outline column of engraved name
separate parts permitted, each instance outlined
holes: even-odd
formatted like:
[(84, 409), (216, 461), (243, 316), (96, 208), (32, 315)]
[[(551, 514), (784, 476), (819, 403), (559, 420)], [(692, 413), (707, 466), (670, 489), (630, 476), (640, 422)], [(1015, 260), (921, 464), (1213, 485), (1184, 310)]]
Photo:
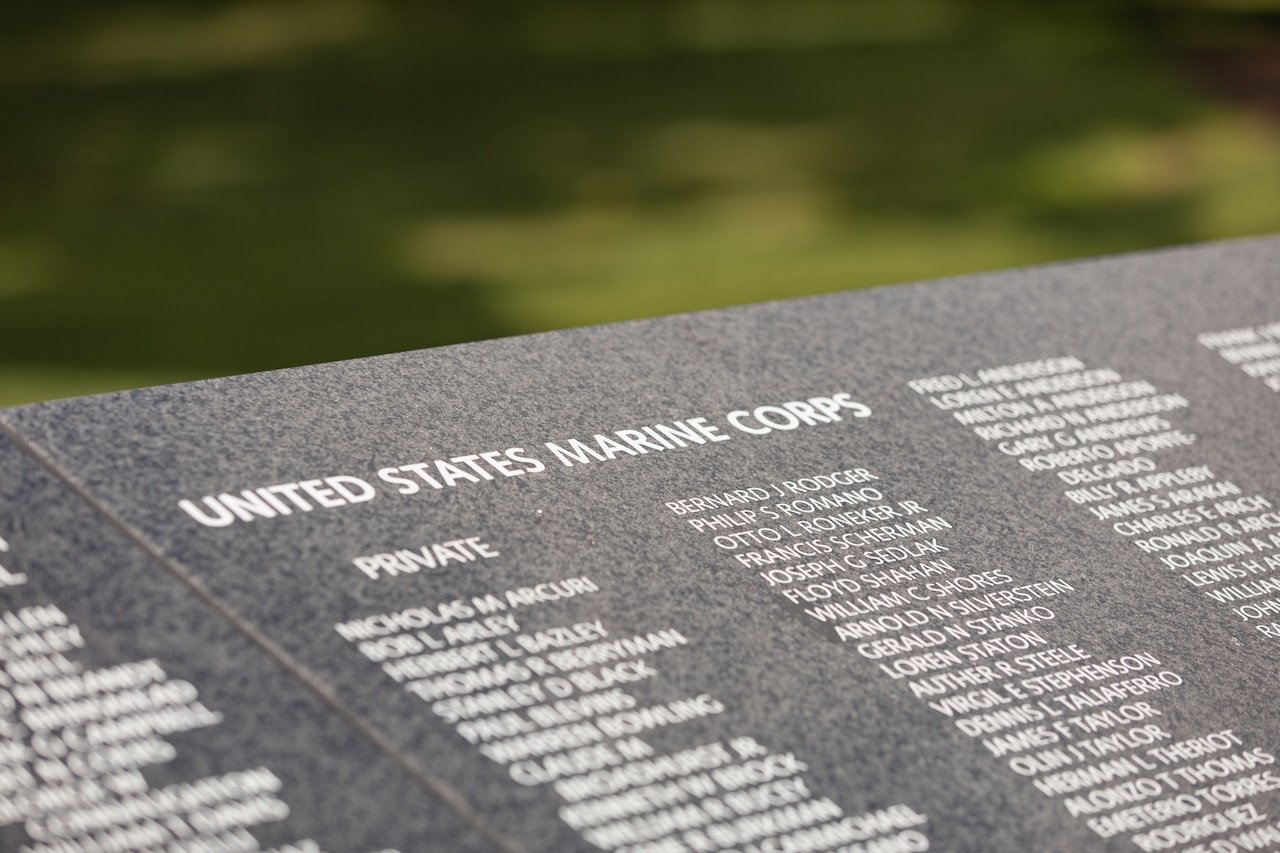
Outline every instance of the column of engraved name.
[[(1274, 518), (1268, 497), (1249, 493), (1202, 461), (1183, 458), (1197, 447), (1198, 437), (1176, 423), (1191, 403), (1183, 395), (1162, 391), (1146, 380), (1130, 378), (1109, 367), (1091, 368), (1078, 358), (1067, 356), (915, 379), (908, 384), (920, 396), (1029, 476), (1054, 478), (1063, 487), (1063, 497), (1089, 519), (1107, 524), (1155, 566), (1180, 573), (1195, 588), (1209, 586), (1208, 598), (1227, 601), (1241, 591), (1221, 582), (1280, 569), (1264, 553), (1280, 545), (1267, 531)], [(1270, 770), (1276, 756), (1217, 722), (1176, 737), (1164, 721), (1163, 693), (1181, 684), (1181, 674), (1153, 666), (1117, 692), (1118, 683), (1101, 684), (1045, 707), (1044, 722), (1000, 741), (1003, 749), (1035, 741), (1051, 746), (1041, 753), (1051, 763), (1072, 764), (1083, 754), (1102, 759), (1094, 768), (1108, 771), (1079, 775), (1025, 771), (1042, 792), (1057, 791), (1072, 814), (1087, 815), (1089, 825), (1104, 836), (1127, 833), (1141, 849), (1231, 850), (1260, 848), (1280, 840), (1280, 831), (1251, 799), (1280, 788), (1280, 779)], [(1122, 667), (1154, 658), (1145, 652), (1118, 658)], [(1135, 685), (1154, 695), (1136, 702), (1127, 692)]]
[[(1148, 649), (1101, 657), (1083, 644), (1055, 639), (1058, 599), (1075, 593), (1073, 585), (1062, 577), (1018, 577), (965, 555), (957, 524), (895, 488), (876, 470), (857, 466), (771, 482), (737, 484), (725, 490), (666, 502), (666, 509), (721, 550), (737, 570), (746, 572), (822, 633), (852, 647), (879, 676), (897, 684), (970, 737), (1043, 796), (1052, 798), (1103, 838), (1126, 834), (1142, 849), (1160, 849), (1167, 822), (1191, 814), (1184, 776), (1195, 777), (1207, 756), (1227, 751), (1230, 761), (1262, 768), (1270, 754), (1258, 755), (1230, 730), (1207, 731), (1186, 739), (1172, 735), (1158, 699), (1182, 685), (1182, 677)], [(1261, 769), (1258, 784), (1267, 785), (1270, 770)]]

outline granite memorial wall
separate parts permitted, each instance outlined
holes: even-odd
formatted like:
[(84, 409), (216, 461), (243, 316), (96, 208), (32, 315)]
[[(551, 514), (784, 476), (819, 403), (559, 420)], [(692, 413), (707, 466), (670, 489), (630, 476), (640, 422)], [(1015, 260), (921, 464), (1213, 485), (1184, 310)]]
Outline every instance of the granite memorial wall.
[(0, 413), (0, 850), (77, 851), (606, 851), (616, 853), (1172, 850), (1228, 853), (1280, 847), (1280, 699), (1280, 239), (1263, 239), (538, 335), (16, 408)]

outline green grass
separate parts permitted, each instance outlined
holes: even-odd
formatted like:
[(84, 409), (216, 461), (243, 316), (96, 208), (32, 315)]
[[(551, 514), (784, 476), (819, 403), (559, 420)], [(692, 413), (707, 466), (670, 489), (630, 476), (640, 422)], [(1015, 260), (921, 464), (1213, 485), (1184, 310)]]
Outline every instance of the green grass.
[(1113, 252), (1280, 230), (1280, 129), (1206, 92), (1168, 47), (1107, 5), (1049, 4), (1024, 7), (931, 0), (897, 4), (728, 0), (403, 6), (339, 0), (272, 0), (231, 6), (81, 7), (81, 14), (7, 19), (0, 59), (0, 404), (356, 356), (490, 337)]

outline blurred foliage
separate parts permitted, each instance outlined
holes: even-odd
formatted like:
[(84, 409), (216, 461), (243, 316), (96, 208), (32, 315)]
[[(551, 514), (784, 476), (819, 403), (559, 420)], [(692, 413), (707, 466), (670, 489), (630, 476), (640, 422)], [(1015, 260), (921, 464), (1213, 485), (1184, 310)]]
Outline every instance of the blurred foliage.
[(1280, 0), (1170, 0), (1018, 3), (953, 0), (570, 0), (430, 3), (363, 0), (170, 0), (164, 3), (4, 4), (0, 25), (0, 404), (266, 368), (1045, 261), (1280, 230)]

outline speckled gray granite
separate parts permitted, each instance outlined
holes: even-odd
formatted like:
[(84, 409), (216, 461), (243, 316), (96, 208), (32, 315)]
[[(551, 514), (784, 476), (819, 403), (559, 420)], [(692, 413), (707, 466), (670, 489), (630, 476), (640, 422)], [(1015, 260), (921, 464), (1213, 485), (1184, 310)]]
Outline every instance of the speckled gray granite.
[[(293, 812), (282, 828), (342, 850), (601, 850), (560, 816), (565, 799), (480, 752), (435, 706), (393, 680), (334, 625), (415, 607), (433, 607), (495, 595), (510, 604), (508, 644), (554, 627), (600, 623), (574, 638), (548, 630), (542, 641), (569, 647), (674, 628), (688, 644), (643, 656), (651, 676), (622, 686), (643, 707), (706, 694), (724, 711), (638, 733), (658, 754), (743, 736), (803, 761), (806, 787), (852, 816), (902, 802), (927, 818), (929, 849), (967, 851), (1194, 849), (1276, 824), (1280, 808), (1268, 757), (1280, 751), (1279, 642), (1233, 609), (1280, 595), (1219, 602), (1089, 511), (1101, 498), (1075, 503), (1055, 471), (1032, 472), (909, 386), (909, 381), (1069, 356), (1186, 399), (1157, 414), (1194, 444), (1134, 453), (1162, 473), (1205, 466), (1244, 495), (1280, 502), (1280, 395), (1197, 340), (1203, 334), (1280, 321), (1280, 238), (1085, 262), (503, 340), (24, 407), (0, 412), (0, 423), (23, 452), (4, 448), (0, 535), (31, 559), (29, 585), (0, 591), (6, 610), (33, 596), (54, 596), (84, 624), (103, 660), (155, 656), (199, 686), (229, 722), (188, 737), (169, 773), (254, 761), (276, 767)], [(940, 559), (993, 585), (883, 611), (899, 613), (1034, 583), (1066, 582), (1071, 592), (990, 612), (1048, 608), (1052, 618), (992, 635), (1037, 631), (1056, 649), (1086, 648), (1095, 662), (1146, 653), (1183, 683), (1105, 707), (1147, 702), (1153, 715), (1088, 734), (1041, 712), (1042, 743), (1003, 754), (967, 733), (872, 658), (805, 611), (820, 603), (784, 599), (808, 581), (770, 587), (763, 567), (736, 555), (768, 549), (714, 538), (813, 519), (799, 493), (681, 515), (667, 503), (866, 468), (890, 507), (911, 499), (952, 526), (931, 538), (948, 549), (880, 569)], [(1252, 764), (1229, 778), (1252, 778), (1250, 794), (1195, 794), (1205, 784), (1167, 774), (1218, 754), (1161, 764), (1131, 739), (1155, 736), (1154, 747), (1229, 729)], [(1169, 776), (1120, 804), (1067, 807), (1068, 794), (1045, 795), (1033, 780), (1132, 754), (1148, 762), (1112, 784)], [(727, 414), (820, 397), (863, 404), (794, 429), (734, 428)], [(392, 573), (374, 556), (471, 538), (446, 565)], [(633, 454), (619, 432), (698, 418), (727, 438), (665, 449), (657, 431), (631, 433)], [(522, 606), (505, 591), (583, 576), (599, 591)], [(1107, 839), (1086, 822), (1127, 808), (1131, 824)], [(1156, 817), (1142, 806), (1183, 795), (1181, 814)], [(1146, 725), (1115, 751), (1089, 740)], [(719, 513), (740, 525), (715, 531), (689, 523)], [(1269, 520), (1260, 519), (1256, 552), (1231, 563), (1264, 559)], [(1057, 749), (1066, 765), (1034, 767), (1028, 756)], [(239, 506), (245, 521), (214, 497), (254, 489)], [(1135, 482), (1145, 472), (1111, 472), (1098, 483)], [(549, 442), (591, 461), (563, 465)], [(985, 651), (964, 667), (1023, 654)], [(782, 517), (732, 515), (769, 506)], [(926, 579), (881, 591), (927, 590)], [(883, 635), (928, 637), (920, 626)], [(449, 642), (437, 623), (425, 642)], [(761, 416), (791, 426), (782, 408)], [(1073, 669), (1060, 658), (1042, 671)], [(488, 836), (473, 842), (468, 821)]]
[[(26, 576), (26, 583), (0, 590), (0, 611), (15, 615), (29, 608), (57, 607), (80, 630), (85, 646), (65, 655), (84, 672), (115, 670), (138, 661), (155, 661), (170, 678), (196, 686), (200, 703), (223, 718), (220, 723), (167, 736), (177, 759), (143, 767), (148, 784), (154, 789), (266, 767), (280, 780), (278, 796), (288, 807), (288, 818), (263, 822), (252, 830), (264, 848), (310, 839), (325, 851), (426, 850), (496, 851), (393, 761), (239, 632), (215, 614), (126, 537), (9, 440), (0, 438), (0, 521), (5, 547), (0, 549), (0, 562), (8, 576)], [(0, 827), (0, 850), (15, 851), (30, 840), (22, 822)], [(100, 767), (129, 768), (128, 758), (102, 750), (91, 758)], [(93, 720), (72, 729), (83, 734)], [(6, 663), (16, 658), (4, 648)]]

